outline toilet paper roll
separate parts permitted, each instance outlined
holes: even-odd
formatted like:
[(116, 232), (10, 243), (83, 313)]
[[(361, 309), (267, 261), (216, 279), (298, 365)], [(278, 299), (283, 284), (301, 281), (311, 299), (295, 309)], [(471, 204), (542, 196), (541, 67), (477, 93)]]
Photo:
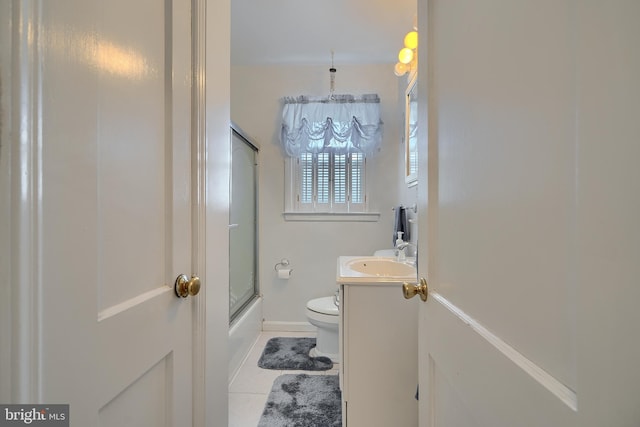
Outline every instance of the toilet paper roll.
[(278, 272), (278, 278), (283, 279), (289, 279), (291, 275), (292, 271), (292, 269), (279, 269)]

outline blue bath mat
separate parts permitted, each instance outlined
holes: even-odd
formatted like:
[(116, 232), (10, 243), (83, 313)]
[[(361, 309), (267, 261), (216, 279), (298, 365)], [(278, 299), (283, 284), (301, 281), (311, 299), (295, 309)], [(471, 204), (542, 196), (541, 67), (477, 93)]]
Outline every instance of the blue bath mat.
[(258, 362), (258, 366), (265, 369), (284, 370), (298, 370), (319, 371), (332, 369), (333, 365), (331, 359), (324, 357), (309, 357), (309, 351), (316, 346), (316, 339), (308, 337), (277, 337), (272, 338), (268, 341)]

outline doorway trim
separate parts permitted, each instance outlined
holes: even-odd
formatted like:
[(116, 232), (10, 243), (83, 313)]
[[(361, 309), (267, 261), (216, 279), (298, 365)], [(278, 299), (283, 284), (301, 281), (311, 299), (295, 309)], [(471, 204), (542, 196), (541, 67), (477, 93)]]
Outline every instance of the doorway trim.
[[(3, 46), (3, 55), (9, 54), (11, 68), (6, 86), (9, 99), (3, 106), (9, 106), (10, 115), (7, 121), (11, 137), (2, 155), (9, 156), (2, 179), (8, 180), (5, 189), (9, 192), (1, 197), (8, 202), (9, 224), (9, 246), (3, 245), (2, 251), (8, 251), (9, 281), (8, 291), (11, 295), (2, 305), (3, 313), (6, 307), (10, 316), (10, 323), (1, 332), (10, 336), (8, 348), (10, 388), (9, 399), (13, 402), (36, 402), (41, 391), (40, 352), (41, 292), (42, 286), (41, 263), (42, 233), (42, 208), (41, 204), (42, 186), (41, 162), (42, 154), (41, 115), (39, 110), (41, 105), (41, 45), (38, 41), (42, 35), (41, 30), (40, 1), (11, 2), (9, 16), (11, 32), (8, 46)], [(20, 32), (19, 28), (32, 28), (32, 32)]]
[(206, 29), (206, 0), (192, 0), (192, 88), (191, 135), (192, 141), (191, 160), (192, 168), (191, 188), (192, 193), (191, 198), (193, 205), (191, 213), (192, 233), (192, 271), (203, 279), (205, 285), (202, 289), (200, 297), (191, 300), (194, 305), (193, 316), (193, 346), (192, 350), (193, 364), (192, 392), (193, 400), (193, 425), (203, 427), (207, 426), (206, 413), (206, 401), (207, 397), (205, 380), (207, 347), (206, 342), (207, 310), (207, 283), (212, 283), (206, 268), (206, 244), (207, 184), (206, 127)]

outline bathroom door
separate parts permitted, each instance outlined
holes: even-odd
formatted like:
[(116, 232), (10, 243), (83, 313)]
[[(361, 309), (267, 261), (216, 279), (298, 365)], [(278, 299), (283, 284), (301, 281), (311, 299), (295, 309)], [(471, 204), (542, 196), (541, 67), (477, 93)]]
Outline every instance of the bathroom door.
[(257, 149), (237, 128), (232, 130), (231, 144), (232, 148), (230, 220), (229, 231), (229, 272), (230, 276), (229, 305), (230, 320), (234, 319), (242, 310), (257, 294), (257, 165)]
[(420, 111), (428, 113), (428, 130), (420, 129), (420, 179), (419, 275), (427, 279), (431, 290), (420, 312), (420, 426), (509, 427), (518, 426), (571, 427), (636, 426), (640, 424), (639, 324), (640, 230), (640, 167), (640, 129), (638, 118), (640, 107), (639, 1), (485, 1), (419, 0), (419, 30), (425, 42), (420, 48)]
[(177, 275), (195, 273), (192, 252), (192, 196), (191, 71), (192, 34), (190, 1), (97, 1), (73, 0), (60, 2), (38, 1), (12, 1), (13, 38), (11, 45), (14, 74), (2, 83), (12, 87), (13, 105), (11, 151), (3, 144), (2, 155), (13, 155), (12, 206), (12, 277), (11, 284), (14, 316), (12, 400), (27, 404), (69, 404), (71, 426), (192, 426), (192, 377), (193, 309), (199, 296), (178, 299), (173, 288)]

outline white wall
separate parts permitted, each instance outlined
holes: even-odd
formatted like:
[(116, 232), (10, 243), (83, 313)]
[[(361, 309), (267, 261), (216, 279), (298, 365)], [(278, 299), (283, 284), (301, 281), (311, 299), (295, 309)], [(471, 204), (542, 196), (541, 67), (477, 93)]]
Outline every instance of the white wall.
[[(233, 66), (231, 74), (231, 119), (260, 145), (259, 164), (259, 281), (264, 298), (263, 313), (266, 322), (306, 322), (305, 305), (309, 299), (332, 294), (335, 290), (336, 262), (338, 256), (368, 254), (379, 248), (392, 247), (393, 207), (402, 201), (400, 194), (404, 190), (400, 167), (402, 151), (402, 111), (398, 105), (404, 87), (393, 73), (393, 64), (336, 65), (336, 92), (353, 94), (376, 93), (381, 97), (381, 113), (385, 128), (381, 152), (372, 161), (370, 208), (381, 213), (379, 222), (288, 222), (283, 219), (284, 197), (284, 160), (279, 144), (279, 135), (282, 97), (300, 95), (323, 95), (329, 92), (329, 65), (309, 65)], [(288, 282), (275, 277), (274, 265), (283, 258), (288, 258), (294, 271)]]

